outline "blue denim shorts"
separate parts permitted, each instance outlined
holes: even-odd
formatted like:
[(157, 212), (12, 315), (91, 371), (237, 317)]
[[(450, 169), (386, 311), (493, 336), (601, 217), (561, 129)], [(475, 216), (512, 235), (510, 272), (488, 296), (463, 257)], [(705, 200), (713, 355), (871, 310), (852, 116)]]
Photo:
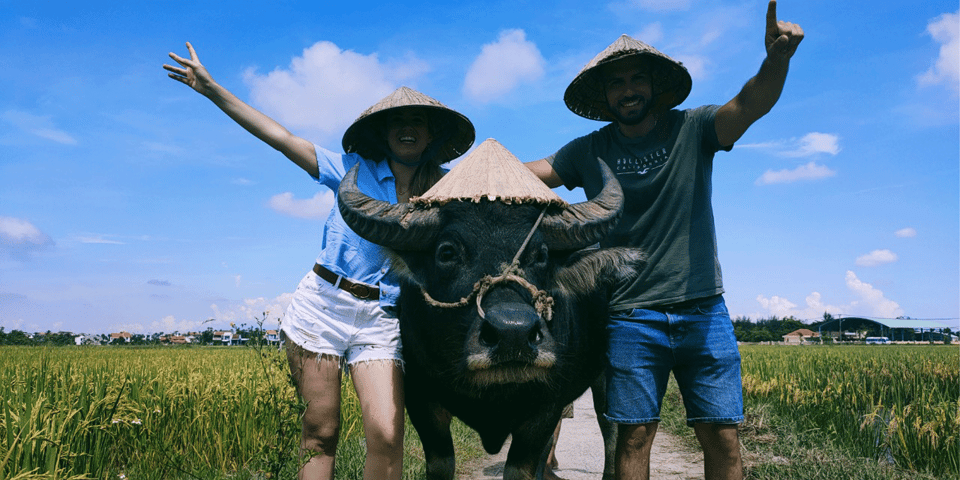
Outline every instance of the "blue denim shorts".
[(743, 421), (741, 361), (730, 317), (722, 297), (718, 295), (676, 305), (653, 309), (636, 309), (613, 313), (608, 324), (608, 402), (606, 416), (612, 423), (641, 424), (659, 421), (662, 402), (671, 370), (677, 382), (683, 399), (689, 425), (700, 423), (737, 424)]

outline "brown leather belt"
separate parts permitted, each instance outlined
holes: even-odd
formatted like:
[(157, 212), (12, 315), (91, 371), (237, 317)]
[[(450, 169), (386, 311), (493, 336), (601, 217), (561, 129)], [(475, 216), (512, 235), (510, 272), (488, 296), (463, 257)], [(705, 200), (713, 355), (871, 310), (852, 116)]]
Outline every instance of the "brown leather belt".
[(369, 300), (375, 300), (379, 299), (379, 288), (365, 284), (353, 282), (345, 277), (340, 276), (330, 271), (326, 268), (319, 264), (315, 264), (313, 270), (320, 278), (360, 299)]

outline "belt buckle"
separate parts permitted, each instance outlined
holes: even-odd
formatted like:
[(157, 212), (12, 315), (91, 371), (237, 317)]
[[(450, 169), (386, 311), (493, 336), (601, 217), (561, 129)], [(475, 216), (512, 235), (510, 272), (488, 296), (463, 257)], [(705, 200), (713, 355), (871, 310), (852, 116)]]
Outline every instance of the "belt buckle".
[(348, 291), (354, 296), (359, 299), (370, 299), (373, 289), (369, 286), (363, 284), (355, 283), (349, 287)]

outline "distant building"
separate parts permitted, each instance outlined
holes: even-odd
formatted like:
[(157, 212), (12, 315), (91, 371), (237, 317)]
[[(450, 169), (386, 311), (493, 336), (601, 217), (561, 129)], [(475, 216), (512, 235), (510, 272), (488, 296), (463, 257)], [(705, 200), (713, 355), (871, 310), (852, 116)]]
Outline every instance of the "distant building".
[(132, 338), (132, 334), (128, 332), (123, 331), (118, 333), (110, 333), (110, 344), (118, 340), (118, 339), (122, 339), (125, 343), (129, 343)]
[(266, 330), (264, 339), (268, 345), (280, 345), (281, 341), (278, 331), (274, 330)]
[(812, 331), (808, 329), (799, 329), (782, 336), (784, 344), (791, 345), (801, 345), (803, 344), (819, 342), (820, 333)]
[(187, 335), (164, 335), (159, 337), (160, 343), (165, 344), (178, 345), (185, 344), (194, 343), (195, 341), (194, 337)]
[(213, 331), (213, 343), (229, 346), (230, 345), (239, 345), (245, 343), (247, 339), (244, 339), (237, 333), (230, 331)]

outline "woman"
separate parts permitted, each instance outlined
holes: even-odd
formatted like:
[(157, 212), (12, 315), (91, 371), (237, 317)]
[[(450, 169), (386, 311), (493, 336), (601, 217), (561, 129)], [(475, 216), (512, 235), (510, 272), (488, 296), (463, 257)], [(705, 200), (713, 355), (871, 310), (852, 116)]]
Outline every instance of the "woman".
[[(367, 449), (364, 479), (401, 479), (404, 420), (399, 328), (394, 308), (400, 288), (383, 249), (358, 237), (345, 223), (335, 207), (323, 227), (321, 252), (312, 270), (302, 279), (280, 325), (287, 342), (287, 359), (299, 393), (308, 404), (302, 419), (301, 449), (311, 457), (300, 471), (300, 479), (332, 479), (340, 424), (340, 389), (343, 366), (348, 366), (360, 402)], [(358, 185), (368, 195), (383, 201), (404, 202), (424, 192), (444, 174), (440, 165), (463, 154), (474, 142), (474, 128), (468, 119), (431, 98), (404, 86), (362, 113), (344, 134), (342, 143), (345, 154), (336, 154), (290, 133), (287, 129), (242, 101), (214, 81), (199, 60), (190, 42), (186, 44), (190, 59), (169, 53), (181, 67), (163, 65), (172, 79), (184, 83), (206, 97), (242, 127), (283, 154), (334, 193), (346, 171), (359, 163)]]

